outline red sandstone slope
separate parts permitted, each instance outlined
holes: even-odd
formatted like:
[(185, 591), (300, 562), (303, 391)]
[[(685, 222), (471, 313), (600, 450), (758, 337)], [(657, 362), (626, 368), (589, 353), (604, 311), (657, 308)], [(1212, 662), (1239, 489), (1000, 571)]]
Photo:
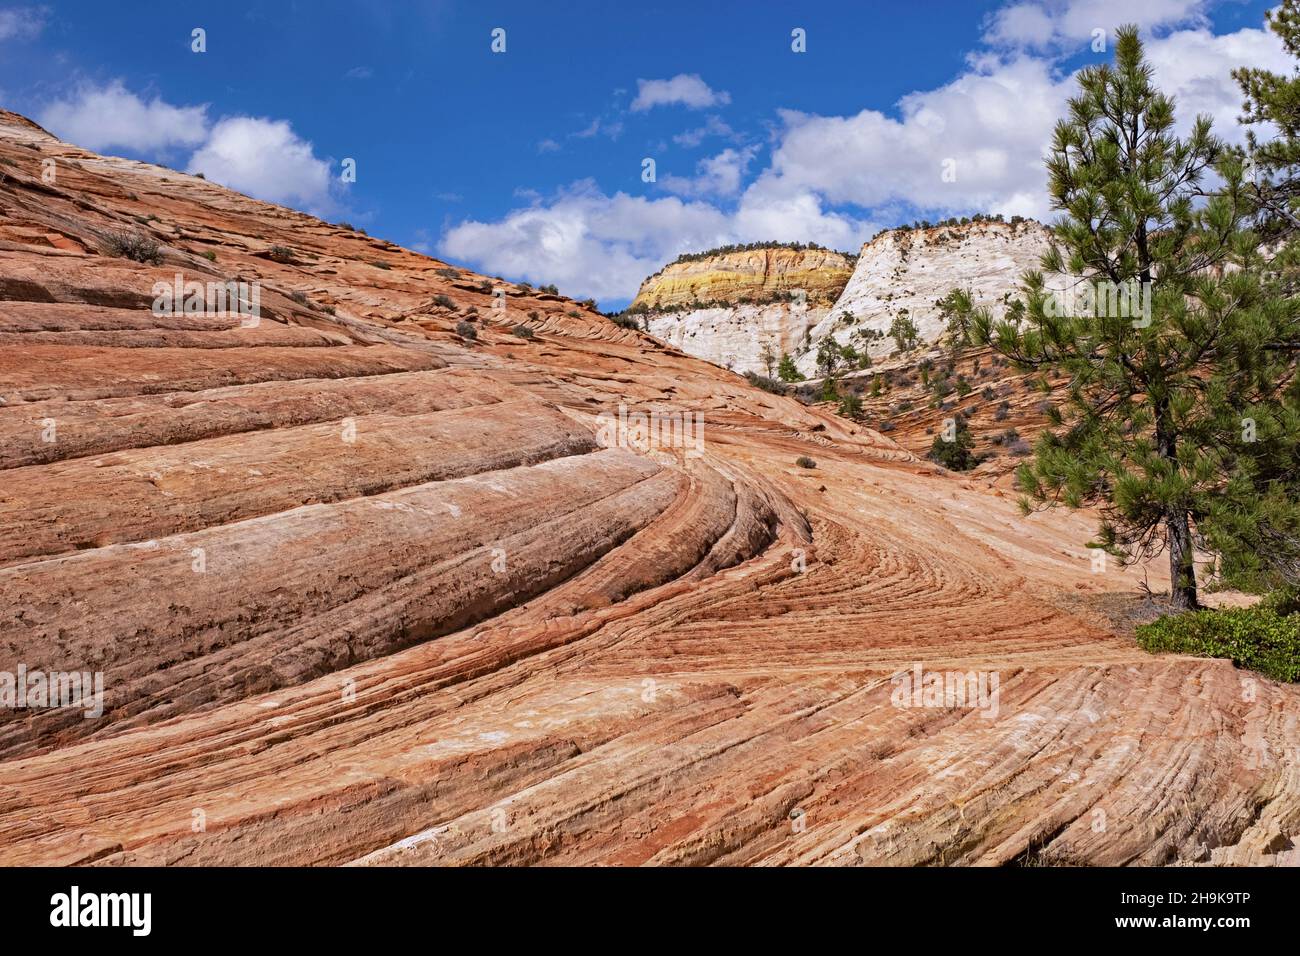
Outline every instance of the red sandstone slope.
[[(1276, 862), (1289, 860), (1300, 816), (1298, 691), (1237, 672), (1227, 662), (1145, 656), (1079, 598), (1134, 587), (1141, 574), (1089, 574), (1086, 519), (1057, 514), (1022, 521), (1010, 500), (937, 471), (876, 433), (771, 395), (561, 298), (505, 284), (507, 312), (497, 313), (485, 278), (167, 169), (86, 153), (0, 112), (0, 671), (103, 670), (107, 710), (95, 721), (68, 710), (0, 712), (0, 863), (739, 863)], [(176, 275), (261, 282), (262, 320), (248, 329), (232, 316), (154, 316), (150, 288)], [(911, 667), (997, 671), (1000, 711), (892, 706), (890, 674)], [(704, 453), (598, 445), (599, 413), (628, 409), (703, 413)], [(108, 233), (149, 234), (162, 244), (162, 263), (150, 266), (100, 254)], [(473, 320), (477, 341), (455, 334), (457, 322)], [(47, 158), (57, 160), (55, 183), (40, 180)]]

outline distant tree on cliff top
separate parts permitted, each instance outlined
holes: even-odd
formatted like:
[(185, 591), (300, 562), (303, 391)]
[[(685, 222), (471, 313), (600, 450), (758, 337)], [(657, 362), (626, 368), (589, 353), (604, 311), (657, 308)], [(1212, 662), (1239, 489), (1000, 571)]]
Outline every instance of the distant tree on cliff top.
[[(1136, 27), (1118, 30), (1115, 63), (1082, 69), (1067, 118), (1058, 123), (1047, 162), (1052, 206), (1065, 215), (1053, 229), (1055, 245), (1043, 258), (1043, 269), (1072, 276), (1087, 289), (1129, 289), (1146, 309), (1074, 308), (1049, 292), (1040, 272), (1025, 274), (1022, 310), (995, 322), (985, 308), (969, 313), (972, 338), (1007, 356), (1020, 369), (1065, 376), (1065, 395), (1048, 413), (1057, 426), (1040, 436), (1033, 461), (1017, 471), (1024, 506), (1097, 506), (1102, 516), (1097, 545), (1126, 561), (1168, 553), (1172, 605), (1185, 609), (1199, 604), (1194, 545), (1231, 552), (1238, 547), (1226, 531), (1213, 541), (1207, 530), (1246, 522), (1260, 506), (1249, 465), (1262, 451), (1248, 448), (1251, 439), (1273, 441), (1273, 436), (1250, 434), (1245, 419), (1274, 421), (1280, 390), (1294, 379), (1294, 368), (1270, 343), (1296, 340), (1296, 305), (1264, 283), (1258, 236), (1246, 227), (1253, 205), (1243, 188), (1243, 163), (1213, 137), (1208, 117), (1197, 118), (1186, 140), (1173, 136), (1174, 103), (1153, 86)], [(1211, 195), (1201, 183), (1211, 168), (1222, 182)]]

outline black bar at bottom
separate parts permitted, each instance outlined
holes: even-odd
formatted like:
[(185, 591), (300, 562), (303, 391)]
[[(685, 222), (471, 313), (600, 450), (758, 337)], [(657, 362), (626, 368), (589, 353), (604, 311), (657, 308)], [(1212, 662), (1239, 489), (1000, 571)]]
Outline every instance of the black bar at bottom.
[(621, 945), (636, 938), (669, 946), (668, 932), (694, 927), (681, 944), (715, 937), (734, 945), (746, 938), (767, 946), (779, 929), (869, 941), (991, 942), (1010, 933), (1055, 933), (1045, 939), (1077, 941), (1105, 937), (1185, 940), (1195, 934), (1224, 943), (1259, 930), (1280, 934), (1294, 914), (1294, 879), (1283, 869), (1189, 869), (665, 870), (536, 868), (530, 870), (366, 869), (0, 869), (0, 911), (10, 944), (32, 937), (84, 942), (111, 938), (128, 946), (158, 942), (327, 944), (436, 941), (440, 947), (463, 935), (495, 944), (509, 937), (536, 946), (583, 940)]

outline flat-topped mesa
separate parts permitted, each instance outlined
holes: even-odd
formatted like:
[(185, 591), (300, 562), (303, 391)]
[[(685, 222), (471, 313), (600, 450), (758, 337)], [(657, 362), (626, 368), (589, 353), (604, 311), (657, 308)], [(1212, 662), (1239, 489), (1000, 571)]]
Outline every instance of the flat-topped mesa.
[(809, 305), (830, 305), (838, 297), (853, 273), (853, 256), (830, 249), (773, 244), (751, 248), (724, 248), (716, 251), (684, 256), (645, 280), (632, 304), (633, 310), (642, 306), (651, 311), (720, 303), (735, 304), (763, 303), (776, 297), (803, 291)]
[(804, 346), (808, 330), (823, 320), (849, 280), (855, 262), (851, 255), (819, 247), (773, 244), (744, 248), (730, 247), (680, 258), (644, 281), (628, 311), (644, 315), (649, 332), (696, 356), (739, 371), (768, 371), (768, 356), (795, 352)]
[(897, 317), (911, 318), (923, 342), (932, 343), (941, 339), (946, 325), (936, 303), (956, 287), (969, 290), (976, 305), (987, 306), (998, 314), (1019, 288), (1024, 271), (1039, 268), (1041, 257), (1050, 245), (1050, 230), (1037, 221), (1016, 217), (1009, 221), (981, 218), (925, 227), (904, 227), (881, 232), (863, 245), (853, 274), (827, 315), (811, 330), (806, 345), (795, 360), (802, 373), (815, 375), (817, 349), (827, 337), (878, 357), (892, 352), (896, 346), (887, 333)]

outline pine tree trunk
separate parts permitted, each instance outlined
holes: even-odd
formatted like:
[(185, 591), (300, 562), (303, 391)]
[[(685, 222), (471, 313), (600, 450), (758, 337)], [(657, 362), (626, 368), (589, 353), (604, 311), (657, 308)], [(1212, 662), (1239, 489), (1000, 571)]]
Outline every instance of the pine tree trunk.
[(1166, 519), (1167, 545), (1169, 554), (1171, 587), (1170, 602), (1175, 609), (1186, 610), (1197, 609), (1199, 605), (1194, 562), (1194, 554), (1187, 511), (1179, 509), (1170, 512)]
[[(1166, 507), (1165, 528), (1170, 567), (1170, 604), (1174, 609), (1191, 610), (1199, 607), (1189, 515), (1185, 507), (1170, 502)], [(1174, 428), (1171, 427), (1168, 401), (1162, 399), (1155, 403), (1156, 442), (1159, 453), (1177, 470), (1177, 442)]]

